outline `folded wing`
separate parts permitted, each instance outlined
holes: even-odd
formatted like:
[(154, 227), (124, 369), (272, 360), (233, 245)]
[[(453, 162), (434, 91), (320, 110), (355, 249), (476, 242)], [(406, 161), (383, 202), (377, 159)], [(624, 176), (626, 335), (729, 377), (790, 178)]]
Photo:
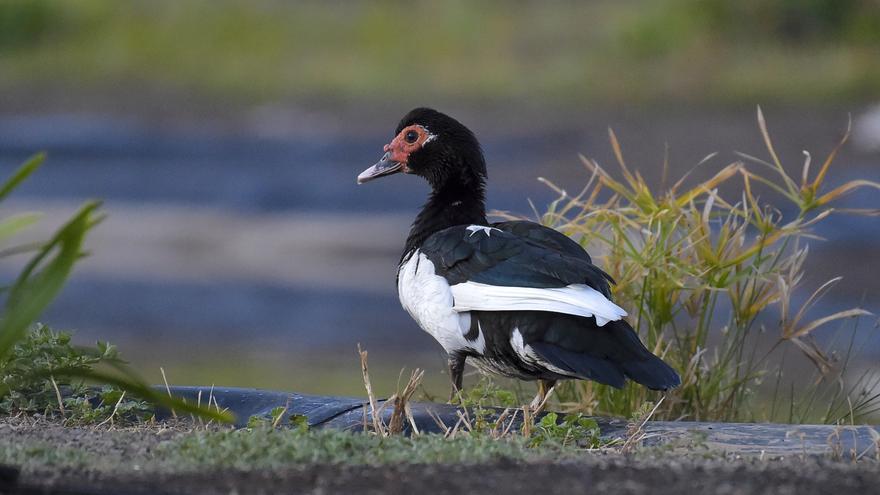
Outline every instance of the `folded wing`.
[(596, 318), (597, 326), (623, 318), (627, 313), (610, 300), (610, 276), (591, 263), (589, 257), (580, 246), (561, 234), (545, 227), (527, 222), (507, 222), (519, 231), (520, 235), (493, 227), (481, 226), (457, 226), (435, 233), (421, 246), (421, 251), (434, 265), (436, 274), (444, 277), (450, 285), (456, 311), (503, 311), (536, 310)]

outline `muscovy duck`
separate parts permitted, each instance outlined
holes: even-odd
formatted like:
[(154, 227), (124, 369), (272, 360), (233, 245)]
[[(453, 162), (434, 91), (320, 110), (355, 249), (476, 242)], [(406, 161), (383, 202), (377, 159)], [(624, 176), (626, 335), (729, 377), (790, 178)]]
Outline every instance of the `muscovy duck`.
[(397, 282), (401, 306), (447, 351), (453, 397), (461, 388), (465, 362), (468, 357), (478, 369), (524, 380), (539, 380), (539, 391), (533, 406), (541, 403), (559, 379), (587, 379), (621, 388), (627, 377), (653, 390), (666, 390), (680, 385), (680, 377), (671, 367), (647, 349), (624, 318), (628, 313), (611, 301), (611, 277), (595, 265), (586, 251), (575, 241), (553, 229), (528, 221), (487, 222), (485, 211), (486, 164), (475, 134), (456, 120), (433, 109), (417, 108), (408, 113), (400, 122), (380, 161), (357, 176), (358, 184), (400, 172), (422, 176), (433, 190), (412, 226), (398, 267)]

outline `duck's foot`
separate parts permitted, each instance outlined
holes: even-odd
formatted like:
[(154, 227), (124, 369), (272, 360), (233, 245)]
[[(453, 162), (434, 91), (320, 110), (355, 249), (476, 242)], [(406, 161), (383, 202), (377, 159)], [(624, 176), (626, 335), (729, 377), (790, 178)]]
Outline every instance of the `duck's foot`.
[(539, 380), (538, 387), (538, 393), (531, 403), (529, 407), (533, 415), (536, 415), (543, 411), (546, 404), (555, 388), (556, 384), (556, 380)]
[(460, 403), (461, 401), (460, 394), (460, 390), (453, 386), (450, 393), (449, 399), (447, 403), (449, 404), (453, 404)]

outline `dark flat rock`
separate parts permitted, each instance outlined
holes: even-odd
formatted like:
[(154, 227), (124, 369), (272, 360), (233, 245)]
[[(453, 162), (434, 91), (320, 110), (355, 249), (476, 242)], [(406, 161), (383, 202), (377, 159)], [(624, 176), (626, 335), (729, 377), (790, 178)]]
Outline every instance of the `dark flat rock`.
[[(644, 445), (689, 445), (716, 451), (753, 455), (779, 456), (809, 454), (875, 455), (878, 446), (874, 436), (879, 427), (863, 426), (802, 425), (759, 423), (731, 423), (650, 421), (644, 427)], [(371, 412), (366, 398), (321, 396), (243, 388), (171, 387), (171, 393), (189, 400), (207, 403), (209, 399), (233, 413), (238, 427), (245, 427), (250, 417), (271, 417), (271, 410), (277, 407), (287, 407), (287, 412), (282, 424), (287, 424), (289, 415), (301, 415), (307, 417), (310, 427), (355, 430), (363, 429), (365, 419)], [(458, 420), (459, 407), (449, 404), (415, 402), (410, 404), (415, 424), (420, 432), (441, 433), (445, 430), (436, 419), (451, 428)], [(605, 418), (594, 418), (600, 427), (603, 438), (626, 438), (627, 422), (619, 419)], [(382, 410), (386, 423), (390, 418), (393, 407), (388, 406)], [(501, 414), (501, 410), (492, 408), (490, 416)], [(165, 412), (160, 414), (160, 418), (167, 416)], [(410, 433), (408, 424), (405, 433)]]

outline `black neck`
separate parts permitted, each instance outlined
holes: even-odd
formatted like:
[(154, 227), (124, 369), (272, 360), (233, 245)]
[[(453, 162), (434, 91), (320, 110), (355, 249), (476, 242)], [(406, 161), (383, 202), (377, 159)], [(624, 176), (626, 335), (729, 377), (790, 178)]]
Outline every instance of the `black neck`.
[(470, 224), (487, 225), (485, 211), (484, 188), (480, 180), (466, 185), (462, 184), (451, 184), (434, 190), (416, 218), (410, 231), (403, 254), (402, 260), (406, 259), (412, 251), (416, 249), (431, 235), (446, 228), (458, 225)]

